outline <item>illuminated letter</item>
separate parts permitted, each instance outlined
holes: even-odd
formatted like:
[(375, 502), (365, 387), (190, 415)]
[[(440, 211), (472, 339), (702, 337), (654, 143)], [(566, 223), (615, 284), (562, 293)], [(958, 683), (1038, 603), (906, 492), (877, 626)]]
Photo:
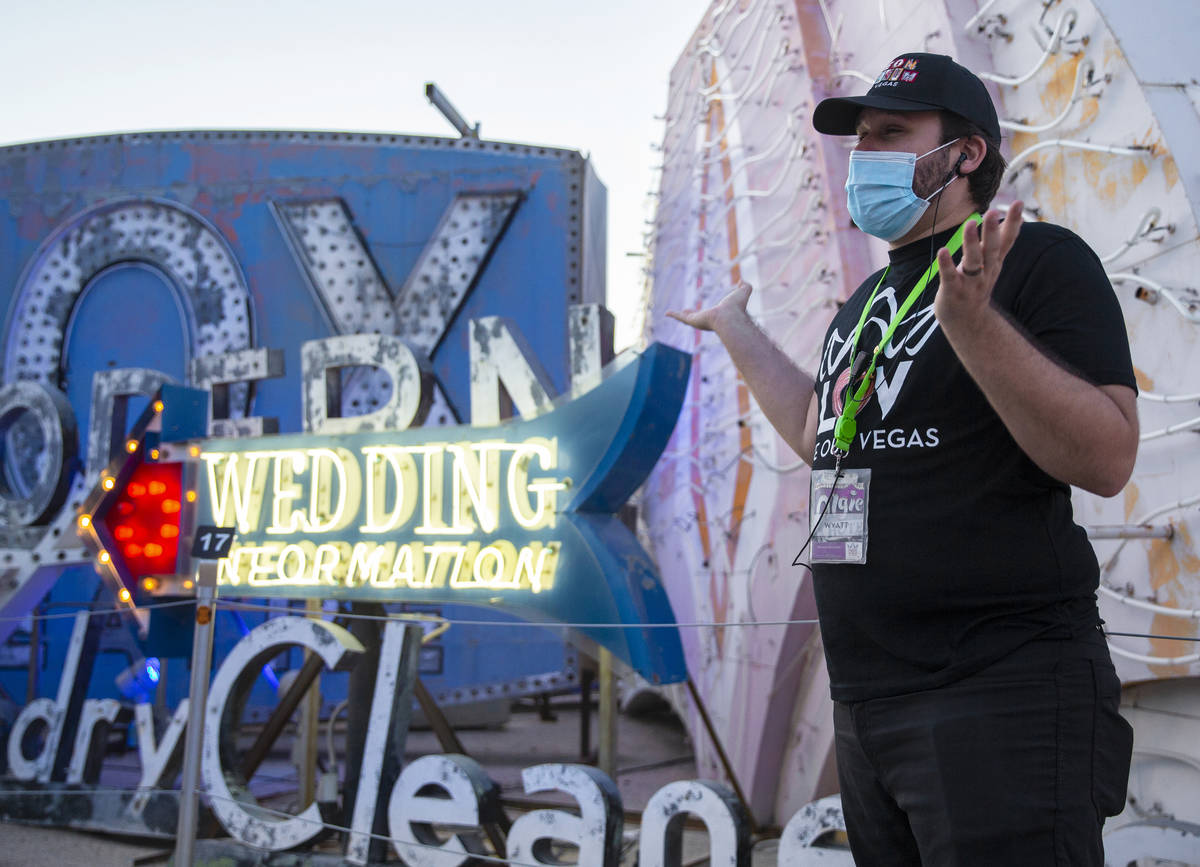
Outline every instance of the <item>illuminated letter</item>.
[(234, 542), (231, 547), (228, 556), (219, 560), (217, 580), (218, 586), (235, 586), (241, 583), (241, 577), (239, 565), (242, 553), (246, 549)]
[[(426, 546), (429, 556), (425, 569), (425, 580), (422, 587), (442, 587), (446, 586), (448, 572), (454, 580), (461, 573), (464, 558), (468, 550), (468, 546), (451, 544), (434, 544)], [(455, 559), (452, 568), (448, 558), (443, 560), (442, 554), (453, 555)], [(478, 550), (478, 543), (470, 543), (474, 550)]]
[(643, 811), (638, 860), (639, 867), (663, 867), (680, 864), (684, 825), (689, 814), (699, 817), (708, 829), (709, 839), (710, 863), (750, 867), (750, 838), (748, 817), (734, 793), (722, 785), (705, 781), (680, 781), (666, 784), (652, 796)]
[(474, 445), (469, 444), (447, 445), (447, 450), (453, 458), (452, 470), (453, 520), (456, 531), (470, 533), (476, 530), (476, 524), (468, 512), (468, 505), (478, 520), (479, 527), (486, 533), (494, 533), (498, 526), (499, 504), (499, 450), (495, 444), (482, 443)]
[(560, 810), (535, 810), (519, 816), (513, 823), (507, 837), (507, 859), (510, 863), (556, 865), (561, 863), (558, 859), (543, 860), (538, 853), (546, 847), (537, 845), (545, 841), (563, 841), (578, 848), (577, 864), (615, 867), (619, 864), (623, 825), (622, 803), (618, 789), (609, 777), (595, 768), (579, 765), (544, 764), (524, 769), (522, 777), (525, 794), (561, 790), (572, 796), (579, 805), (580, 816)]
[(513, 576), (517, 558), (517, 551), (513, 544), (505, 540), (497, 540), (478, 552), (473, 559), (472, 572), (476, 584), (496, 589), (511, 589), (513, 585)]
[[(404, 449), (384, 447), (367, 447), (362, 450), (366, 460), (366, 523), (360, 527), (360, 532), (373, 534), (390, 532), (407, 523), (415, 510), (419, 483), (415, 462), (411, 453)], [(396, 485), (395, 506), (390, 514), (384, 514), (388, 478), (387, 467), (391, 468)], [(386, 465), (381, 461), (386, 457)]]
[(402, 545), (398, 548), (390, 576), (390, 586), (397, 586), (401, 584), (414, 588), (422, 588), (426, 586), (425, 579), (426, 574), (424, 544), (420, 542)]
[[(298, 585), (312, 583), (306, 574), (315, 554), (315, 547), (311, 542), (304, 541), (285, 546), (279, 554), (276, 569), (276, 575), (282, 583), (290, 585)], [(289, 568), (289, 563), (295, 561), (295, 568)]]
[(316, 548), (313, 556), (311, 582), (315, 584), (323, 583), (336, 587), (345, 576), (350, 545), (342, 542), (320, 544)]
[[(554, 469), (557, 464), (557, 439), (532, 438), (516, 448), (510, 462), (508, 476), (508, 496), (510, 508), (518, 524), (527, 529), (534, 530), (554, 526), (556, 515), (556, 492), (567, 486), (554, 478), (540, 478), (529, 481), (530, 464), (535, 456), (544, 470)], [(530, 511), (529, 496), (532, 492), (535, 496), (536, 505)]]
[(394, 541), (381, 544), (373, 542), (358, 542), (353, 547), (345, 581), (347, 587), (368, 583), (377, 586), (380, 574), (390, 573), (395, 546)]
[[(392, 790), (388, 805), (388, 831), (398, 854), (408, 867), (449, 867), (469, 863), (471, 854), (485, 854), (487, 850), (480, 831), (458, 833), (443, 841), (432, 826), (477, 827), (481, 824), (495, 822), (501, 817), (498, 786), (475, 761), (464, 755), (425, 755), (405, 766)], [(431, 788), (439, 790), (436, 795), (418, 793)]]
[[(212, 517), (215, 525), (227, 527), (235, 522), (239, 533), (245, 534), (257, 531), (259, 522), (266, 475), (270, 454), (265, 452), (222, 453), (203, 453), (202, 458), (206, 462)], [(218, 483), (218, 469), (220, 465), (222, 475)]]
[(247, 584), (251, 586), (259, 586), (273, 584), (276, 577), (277, 565), (276, 560), (282, 545), (278, 543), (268, 543), (261, 546), (246, 547), (240, 550), (248, 553), (249, 567), (245, 577)]
[(561, 546), (561, 542), (551, 542), (545, 545), (536, 542), (522, 548), (518, 555), (512, 583), (515, 588), (527, 586), (535, 593), (550, 588), (553, 584), (559, 550)]
[[(309, 533), (326, 533), (344, 528), (355, 518), (361, 496), (361, 471), (353, 454), (341, 447), (331, 449), (321, 448), (307, 450), (312, 461), (309, 520)], [(331, 508), (333, 477), (335, 472), (338, 478), (338, 498), (336, 508)]]
[(308, 529), (304, 513), (291, 507), (290, 502), (302, 497), (302, 489), (294, 481), (294, 474), (304, 472), (307, 465), (307, 457), (301, 452), (282, 452), (276, 454), (274, 465), (274, 477), (272, 511), (272, 523), (265, 531), (270, 534), (288, 534)]
[(425, 534), (453, 534), (462, 532), (452, 527), (447, 527), (443, 518), (444, 500), (444, 455), (442, 446), (435, 445), (425, 447), (420, 450), (423, 455), (422, 516), (423, 520), (421, 525), (415, 528), (415, 532)]
[(213, 680), (205, 710), (201, 772), (204, 785), (211, 796), (211, 810), (231, 837), (249, 845), (273, 851), (292, 849), (323, 833), (323, 818), (317, 804), (310, 803), (294, 818), (282, 820), (267, 817), (256, 810), (258, 805), (245, 789), (237, 800), (230, 788), (222, 758), (233, 754), (231, 749), (222, 750), (222, 740), (231, 741), (241, 721), (226, 713), (226, 707), (240, 708), (265, 663), (289, 646), (300, 645), (312, 651), (331, 669), (337, 668), (348, 654), (362, 653), (363, 645), (345, 629), (322, 620), (297, 617), (280, 617), (267, 620), (239, 641), (226, 657)]

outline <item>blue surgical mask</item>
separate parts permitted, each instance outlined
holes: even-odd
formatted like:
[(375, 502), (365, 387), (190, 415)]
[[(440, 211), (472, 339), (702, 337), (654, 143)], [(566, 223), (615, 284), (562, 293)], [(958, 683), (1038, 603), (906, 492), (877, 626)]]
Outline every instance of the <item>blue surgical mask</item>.
[[(881, 151), (851, 151), (846, 187), (848, 212), (857, 226), (865, 232), (886, 241), (893, 241), (905, 235), (916, 225), (929, 206), (929, 200), (918, 197), (913, 190), (916, 161), (951, 145), (953, 140), (919, 156), (912, 153)], [(952, 178), (928, 198), (941, 192), (955, 178)]]

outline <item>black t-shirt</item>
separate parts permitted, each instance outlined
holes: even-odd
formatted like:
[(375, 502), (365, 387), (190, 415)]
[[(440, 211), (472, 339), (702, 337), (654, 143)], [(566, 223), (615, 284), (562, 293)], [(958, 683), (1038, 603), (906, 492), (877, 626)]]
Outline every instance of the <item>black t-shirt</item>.
[[(1073, 523), (1069, 486), (1045, 474), (1020, 449), (950, 348), (932, 312), (938, 281), (934, 280), (898, 327), (875, 372), (875, 390), (857, 416), (857, 435), (842, 466), (871, 469), (865, 565), (814, 563), (814, 584), (834, 700), (852, 701), (935, 688), (977, 671), (1035, 637), (1073, 634), (1096, 625), (1097, 560), (1083, 530)], [(1122, 313), (1099, 260), (1080, 238), (1063, 228), (1047, 224), (1024, 224), (993, 291), (993, 301), (1040, 349), (1068, 370), (1097, 385), (1121, 384), (1136, 388)], [(834, 393), (839, 377), (849, 367), (849, 345), (862, 310), (882, 271), (868, 278), (836, 315), (826, 335), (815, 387), (820, 412), (813, 469), (833, 469)], [(890, 270), (874, 299), (858, 348), (871, 350), (931, 259), (929, 237), (890, 252)], [(934, 250), (945, 245), (952, 231), (933, 237)]]

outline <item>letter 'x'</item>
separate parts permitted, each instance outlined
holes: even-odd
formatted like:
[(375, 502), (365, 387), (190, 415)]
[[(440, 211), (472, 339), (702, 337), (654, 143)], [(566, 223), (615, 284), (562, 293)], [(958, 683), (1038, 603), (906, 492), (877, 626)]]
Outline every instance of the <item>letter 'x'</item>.
[[(342, 198), (294, 200), (274, 205), (275, 212), (294, 253), (322, 307), (332, 331), (338, 334), (383, 333), (401, 337), (429, 357), (435, 352), (458, 311), (473, 288), (491, 252), (508, 225), (523, 195), (515, 191), (458, 194), (448, 207), (407, 278), (394, 297), (355, 227), (350, 212)], [(380, 393), (390, 388), (386, 376), (372, 368), (355, 368), (342, 387), (346, 402), (356, 390)], [(446, 403), (439, 387), (434, 403)]]

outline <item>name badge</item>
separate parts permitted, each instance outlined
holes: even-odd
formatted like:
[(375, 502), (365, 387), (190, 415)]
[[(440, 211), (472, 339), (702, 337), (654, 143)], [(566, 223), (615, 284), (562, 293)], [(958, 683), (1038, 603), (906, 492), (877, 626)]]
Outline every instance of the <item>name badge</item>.
[(835, 470), (814, 470), (811, 475), (810, 500), (810, 529), (814, 528), (811, 546), (811, 562), (854, 564), (865, 564), (867, 555), (869, 490), (871, 469), (844, 469), (834, 490)]

